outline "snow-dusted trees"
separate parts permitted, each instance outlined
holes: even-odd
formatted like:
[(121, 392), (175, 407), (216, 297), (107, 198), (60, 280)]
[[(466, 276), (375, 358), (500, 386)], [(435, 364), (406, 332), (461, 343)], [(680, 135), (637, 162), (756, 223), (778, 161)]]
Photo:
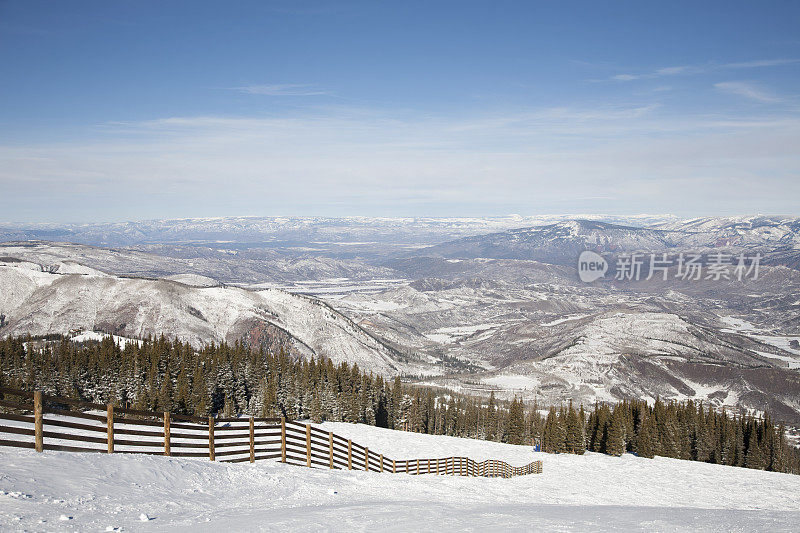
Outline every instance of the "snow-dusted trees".
[(536, 402), (527, 413), (522, 400), (501, 401), (492, 393), (488, 399), (405, 384), (398, 377), (390, 383), (345, 363), (335, 366), (329, 359), (309, 360), (295, 359), (282, 352), (272, 353), (252, 349), (241, 343), (210, 345), (196, 351), (190, 345), (159, 338), (127, 343), (123, 348), (110, 339), (77, 344), (54, 336), (48, 339), (10, 338), (0, 340), (0, 384), (93, 402), (125, 404), (148, 410), (167, 410), (182, 414), (245, 414), (366, 423), (401, 430), (495, 440), (517, 444), (538, 443), (545, 452), (582, 454), (585, 450), (616, 455), (631, 451), (647, 458), (655, 455), (785, 472), (800, 472), (800, 453), (787, 443), (784, 428), (775, 424), (769, 415), (732, 417), (697, 403), (624, 401), (612, 406), (598, 403), (587, 417), (582, 406), (552, 406), (544, 417)]

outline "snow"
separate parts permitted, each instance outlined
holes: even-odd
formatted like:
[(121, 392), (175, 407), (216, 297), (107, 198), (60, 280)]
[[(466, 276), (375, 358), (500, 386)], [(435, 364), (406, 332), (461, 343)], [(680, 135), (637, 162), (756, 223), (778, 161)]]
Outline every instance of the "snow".
[[(800, 349), (792, 348), (790, 344), (792, 340), (796, 340), (800, 341), (800, 336), (784, 335), (768, 335), (764, 334), (750, 322), (733, 317), (728, 316), (721, 317), (721, 321), (732, 327), (721, 330), (723, 331), (745, 335), (763, 343), (779, 348), (784, 351), (790, 353), (800, 356)], [(789, 362), (797, 362), (798, 359), (780, 355), (762, 352), (756, 352), (763, 356)]]
[(507, 375), (503, 374), (483, 379), (482, 382), (487, 384), (496, 386), (503, 389), (510, 390), (537, 390), (541, 385), (541, 381), (528, 376), (516, 375)]
[(548, 327), (553, 326), (570, 321), (576, 320), (590, 316), (590, 314), (574, 314), (572, 315), (567, 315), (561, 318), (552, 321), (547, 323), (540, 324), (541, 326)]
[(218, 281), (210, 277), (197, 274), (190, 274), (178, 274), (162, 278), (167, 280), (174, 281), (193, 287), (215, 287), (221, 285)]
[(143, 342), (142, 340), (132, 339), (125, 337), (107, 334), (102, 332), (88, 331), (80, 331), (77, 335), (70, 337), (74, 342), (101, 341), (105, 338), (110, 336), (123, 350), (128, 343), (135, 343), (141, 346)]
[(674, 531), (795, 531), (800, 515), (800, 476), (767, 472), (663, 458), (645, 459), (627, 455), (619, 458), (589, 453), (579, 456), (533, 453), (529, 447), (441, 436), (431, 436), (342, 423), (325, 423), (320, 426), (394, 458), (466, 456), (479, 460), (493, 457), (518, 466), (540, 458), (544, 464), (544, 473), (508, 479), (426, 475), (415, 476), (304, 468), (270, 461), (236, 464), (153, 456), (89, 454), (0, 449), (0, 530), (140, 531), (375, 531), (577, 530)]
[(94, 276), (98, 276), (103, 277), (108, 275), (103, 272), (98, 270), (78, 263), (73, 261), (63, 261), (54, 266), (52, 271), (56, 273), (64, 275), (71, 274)]
[(361, 311), (384, 312), (394, 311), (402, 309), (407, 306), (394, 302), (379, 299), (369, 300), (357, 300), (350, 298), (339, 298), (339, 303), (346, 305), (353, 309)]
[(439, 328), (430, 333), (424, 334), (426, 338), (432, 341), (443, 344), (454, 343), (476, 334), (490, 331), (502, 325), (503, 324), (488, 323), (486, 324), (478, 324), (466, 326), (445, 327)]
[(392, 359), (392, 351), (344, 316), (319, 300), (274, 289), (255, 292), (233, 287), (192, 287), (172, 281), (74, 275), (61, 275), (15, 267), (13, 263), (9, 265), (0, 264), (0, 312), (9, 318), (10, 326), (3, 328), (3, 335), (67, 333), (78, 328), (91, 331), (96, 324), (125, 324), (124, 329), (118, 331), (127, 337), (141, 338), (162, 333), (200, 347), (211, 340), (233, 342), (239, 339), (256, 324), (273, 324), (286, 331), (293, 337), (295, 347), (305, 355), (317, 354), (329, 357), (336, 364), (346, 361), (388, 376), (398, 374), (402, 365)]
[(719, 318), (722, 322), (731, 327), (731, 329), (723, 330), (724, 331), (736, 332), (740, 333), (749, 332), (754, 332), (758, 329), (751, 323), (745, 320), (734, 317), (728, 316), (724, 316)]

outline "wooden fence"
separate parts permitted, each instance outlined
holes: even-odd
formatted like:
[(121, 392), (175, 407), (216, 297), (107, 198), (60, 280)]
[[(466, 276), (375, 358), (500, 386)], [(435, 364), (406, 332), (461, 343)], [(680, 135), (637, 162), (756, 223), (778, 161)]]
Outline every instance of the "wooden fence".
[[(503, 477), (542, 473), (542, 461), (535, 461), (521, 467), (514, 467), (503, 461), (489, 460), (478, 462), (466, 457), (456, 457), (396, 460), (387, 457), (343, 437), (310, 425), (278, 418), (206, 418), (138, 410), (91, 403), (20, 390), (0, 387), (0, 409), (0, 445), (33, 449), (39, 452), (49, 450), (74, 452), (133, 453), (186, 457), (208, 457), (211, 461), (240, 462), (273, 459), (289, 464), (315, 467), (397, 473)], [(16, 397), (17, 401), (9, 401), (8, 396)]]

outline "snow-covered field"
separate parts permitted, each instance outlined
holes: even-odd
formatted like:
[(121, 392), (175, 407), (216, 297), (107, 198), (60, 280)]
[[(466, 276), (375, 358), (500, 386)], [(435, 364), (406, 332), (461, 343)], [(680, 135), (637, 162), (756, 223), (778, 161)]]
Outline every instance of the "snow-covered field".
[(796, 531), (800, 518), (800, 476), (796, 476), (660, 458), (650, 460), (627, 456), (617, 458), (594, 454), (575, 456), (538, 454), (525, 447), (454, 438), (398, 432), (358, 425), (328, 423), (321, 426), (394, 458), (465, 455), (477, 460), (491, 457), (519, 465), (542, 458), (545, 473), (508, 479), (371, 473), (310, 469), (266, 461), (249, 464), (225, 464), (163, 457), (0, 450), (0, 530), (51, 531), (258, 531), (262, 530), (291, 531), (567, 531)]

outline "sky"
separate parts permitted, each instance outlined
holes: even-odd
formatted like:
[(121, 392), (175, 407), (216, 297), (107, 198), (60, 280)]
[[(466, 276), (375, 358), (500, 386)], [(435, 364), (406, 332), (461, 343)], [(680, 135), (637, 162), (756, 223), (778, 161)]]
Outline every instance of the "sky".
[(372, 216), (463, 216), (572, 213), (667, 213), (689, 216), (765, 213), (800, 216), (800, 3), (792, 1), (459, 2), (302, 1), (208, 2), (0, 0), (0, 221), (72, 223), (233, 215)]

